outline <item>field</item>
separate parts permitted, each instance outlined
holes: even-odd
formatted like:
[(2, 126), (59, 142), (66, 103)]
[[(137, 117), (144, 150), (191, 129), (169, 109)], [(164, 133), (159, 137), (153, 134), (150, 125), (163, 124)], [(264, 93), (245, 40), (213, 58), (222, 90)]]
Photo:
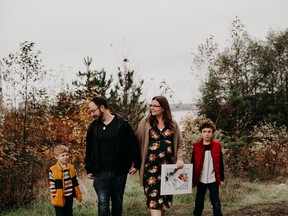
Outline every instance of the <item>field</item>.
[[(254, 182), (245, 182), (240, 179), (227, 176), (225, 185), (221, 186), (221, 195), (223, 214), (230, 216), (263, 216), (270, 215), (276, 216), (288, 215), (288, 181), (284, 180), (275, 182), (264, 183)], [(123, 216), (127, 215), (132, 216), (143, 216), (148, 214), (144, 199), (142, 187), (139, 186), (138, 181), (138, 176), (129, 176), (124, 197), (124, 209)], [(74, 203), (74, 216), (88, 216), (97, 215), (97, 201), (95, 192), (92, 186), (92, 181), (87, 179), (84, 175), (79, 180), (84, 200), (80, 205), (76, 200)], [(47, 194), (47, 198), (41, 201), (40, 200), (24, 207), (9, 210), (1, 213), (4, 216), (35, 216), (41, 215), (43, 216), (54, 215), (54, 210), (48, 199), (48, 191), (39, 189), (39, 193)], [(195, 197), (195, 189), (193, 189), (193, 193), (191, 194), (180, 195), (174, 196), (173, 207), (167, 211), (165, 215), (170, 216), (192, 216)], [(208, 216), (212, 215), (212, 208), (209, 199), (209, 194), (207, 193), (203, 215)]]

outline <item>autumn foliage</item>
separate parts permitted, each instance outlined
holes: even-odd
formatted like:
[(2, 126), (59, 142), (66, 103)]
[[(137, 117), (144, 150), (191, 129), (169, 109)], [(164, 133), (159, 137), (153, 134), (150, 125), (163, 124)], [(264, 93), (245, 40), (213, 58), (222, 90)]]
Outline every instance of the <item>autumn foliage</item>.
[(100, 94), (108, 99), (112, 111), (120, 114), (127, 118), (135, 128), (139, 120), (144, 116), (146, 109), (145, 101), (141, 100), (143, 79), (138, 83), (134, 83), (134, 72), (126, 68), (123, 72), (118, 67), (118, 79), (113, 87), (113, 77), (107, 77), (104, 68), (100, 71), (90, 69), (92, 58), (87, 57), (84, 61), (88, 71), (77, 73), (78, 80), (72, 83), (76, 89), (72, 91), (68, 89), (60, 91), (54, 95), (49, 95), (43, 84), (47, 71), (43, 69), (42, 61), (40, 57), (40, 51), (34, 50), (35, 43), (26, 42), (20, 43), (20, 51), (1, 59), (1, 70), (6, 86), (4, 94), (0, 88), (1, 101), (4, 100), (0, 107), (0, 154), (0, 192), (0, 210), (6, 208), (24, 204), (36, 199), (48, 199), (49, 195), (48, 173), (50, 166), (56, 162), (52, 153), (55, 145), (63, 144), (69, 147), (71, 161), (77, 168), (79, 172), (83, 171), (83, 164), (85, 152), (85, 142), (87, 127), (92, 120), (89, 114), (87, 103), (96, 95)]
[[(69, 117), (58, 117), (43, 113), (40, 119), (38, 115), (31, 115), (29, 118), (27, 143), (26, 145), (22, 145), (23, 139), (22, 134), (23, 126), (20, 124), (21, 118), (15, 119), (15, 111), (5, 111), (5, 121), (1, 123), (0, 132), (0, 151), (1, 155), (0, 160), (0, 181), (1, 199), (0, 210), (10, 206), (21, 205), (29, 202), (39, 197), (44, 199), (48, 197), (48, 193), (38, 196), (46, 190), (42, 188), (48, 189), (48, 169), (55, 161), (52, 151), (54, 146), (58, 144), (64, 144), (71, 148), (71, 160), (80, 168), (84, 157), (83, 140), (85, 136), (84, 132), (85, 128), (81, 131), (81, 136), (78, 132), (78, 123), (69, 119)], [(46, 179), (47, 185), (43, 185), (43, 179)]]

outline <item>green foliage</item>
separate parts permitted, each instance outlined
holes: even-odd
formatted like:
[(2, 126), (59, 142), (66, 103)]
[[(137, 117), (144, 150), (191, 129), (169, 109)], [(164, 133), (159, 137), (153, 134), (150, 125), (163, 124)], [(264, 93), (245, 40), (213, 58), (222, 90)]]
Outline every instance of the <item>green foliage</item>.
[(208, 78), (203, 84), (201, 89), (202, 97), (198, 104), (199, 113), (205, 115), (216, 123), (218, 128), (224, 130), (231, 136), (241, 137), (242, 136), (249, 136), (252, 127), (263, 121), (268, 123), (277, 122), (278, 125), (288, 125), (288, 106), (287, 102), (288, 96), (288, 31), (278, 32), (269, 31), (266, 41), (258, 41), (251, 39), (246, 31), (244, 26), (238, 18), (231, 25), (231, 37), (230, 46), (220, 52), (215, 44), (211, 42), (212, 38), (205, 45), (199, 46), (199, 54), (195, 56), (194, 62), (200, 65), (205, 61), (208, 74)]
[(288, 30), (277, 32), (271, 31), (268, 33), (265, 41), (258, 41), (251, 39), (246, 31), (244, 26), (238, 18), (232, 22), (231, 29), (231, 37), (230, 46), (220, 52), (213, 41), (213, 37), (207, 40), (205, 45), (199, 46), (199, 54), (195, 56), (194, 62), (199, 68), (201, 64), (206, 63), (205, 67), (208, 72), (208, 76), (201, 88), (202, 96), (198, 104), (199, 114), (203, 115), (213, 120), (216, 124), (217, 128), (223, 130), (227, 136), (224, 143), (225, 149), (225, 163), (234, 175), (248, 176), (252, 179), (268, 179), (278, 176), (285, 175), (287, 163), (284, 155), (287, 154), (286, 138), (285, 134), (288, 123), (288, 108), (287, 104), (288, 94)]
[(72, 92), (64, 91), (57, 93), (55, 100), (55, 103), (50, 105), (49, 112), (51, 115), (56, 116), (68, 116), (72, 117), (76, 115), (79, 111), (80, 108), (78, 104), (79, 103), (78, 101)]
[(118, 81), (115, 85), (114, 89), (111, 90), (109, 100), (110, 104), (110, 109), (115, 112), (123, 116), (129, 120), (135, 130), (140, 121), (144, 116), (147, 106), (144, 100), (141, 100), (142, 92), (142, 87), (144, 82), (142, 79), (139, 84), (135, 84), (134, 79), (134, 71), (122, 72), (119, 68), (118, 75)]
[(109, 103), (109, 107), (112, 112), (122, 115), (130, 121), (135, 130), (139, 122), (143, 117), (145, 113), (147, 107), (144, 100), (141, 100), (142, 93), (142, 89), (144, 81), (142, 80), (136, 84), (134, 80), (134, 71), (127, 70), (126, 66), (125, 73), (118, 67), (117, 79), (113, 86), (113, 78), (112, 74), (107, 81), (107, 76), (106, 71), (102, 70), (100, 71), (94, 70), (90, 70), (90, 66), (92, 62), (91, 58), (87, 57), (85, 60), (85, 64), (87, 67), (87, 71), (83, 73), (81, 72), (78, 73), (78, 77), (83, 79), (84, 77), (85, 82), (75, 81), (73, 83), (76, 88), (75, 94), (77, 99), (82, 102), (92, 99), (94, 96), (99, 95), (106, 97)]
[(109, 78), (107, 78), (107, 72), (103, 69), (100, 71), (94, 70), (90, 70), (90, 66), (92, 62), (92, 58), (87, 57), (87, 59), (84, 58), (84, 64), (85, 64), (87, 68), (86, 72), (82, 72), (80, 70), (77, 75), (80, 80), (77, 81), (77, 80), (73, 82), (73, 85), (77, 88), (75, 93), (79, 101), (83, 101), (91, 99), (95, 96), (97, 95), (101, 95), (106, 96), (108, 91), (111, 87), (112, 82), (113, 82), (112, 76), (111, 74)]
[[(224, 88), (221, 83), (221, 79), (218, 77), (214, 75), (213, 71), (212, 70), (209, 74), (208, 80), (201, 90), (202, 96), (197, 105), (199, 109), (199, 115), (205, 115), (209, 116), (210, 119), (215, 122), (216, 126), (219, 122), (219, 118), (220, 120), (222, 116), (224, 111), (226, 114), (228, 109), (229, 111), (229, 107), (224, 104), (225, 99), (224, 96)], [(211, 91), (212, 88), (215, 91)], [(221, 127), (224, 128), (224, 125)]]

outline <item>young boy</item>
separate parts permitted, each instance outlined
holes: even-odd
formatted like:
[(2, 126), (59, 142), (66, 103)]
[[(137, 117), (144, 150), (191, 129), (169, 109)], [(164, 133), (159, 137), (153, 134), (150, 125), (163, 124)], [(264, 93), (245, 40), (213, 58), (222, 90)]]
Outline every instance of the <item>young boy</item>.
[(54, 149), (54, 154), (57, 160), (57, 162), (54, 166), (50, 167), (49, 175), (50, 187), (50, 198), (53, 205), (55, 206), (56, 216), (73, 216), (73, 196), (80, 202), (82, 201), (82, 196), (77, 179), (77, 176), (75, 170), (74, 165), (68, 163), (69, 157), (69, 150), (66, 146), (62, 145), (57, 145)]
[(213, 140), (213, 134), (216, 128), (214, 124), (211, 120), (206, 120), (200, 125), (199, 130), (201, 134), (202, 138), (199, 142), (194, 143), (193, 147), (192, 158), (191, 162), (193, 165), (193, 187), (197, 186), (197, 190), (195, 203), (195, 207), (193, 213), (196, 216), (201, 216), (204, 208), (204, 198), (208, 187), (210, 194), (210, 200), (213, 207), (213, 216), (222, 216), (221, 205), (219, 194), (219, 187), (224, 180), (224, 169), (223, 158), (221, 148), (221, 143)]

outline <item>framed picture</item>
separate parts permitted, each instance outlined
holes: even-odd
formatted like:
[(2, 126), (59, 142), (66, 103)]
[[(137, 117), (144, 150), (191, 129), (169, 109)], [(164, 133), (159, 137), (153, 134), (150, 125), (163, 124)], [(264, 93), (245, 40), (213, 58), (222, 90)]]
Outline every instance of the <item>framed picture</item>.
[(163, 164), (161, 170), (162, 168), (161, 175), (161, 187), (160, 194), (162, 195), (183, 194), (192, 193), (192, 180), (193, 168), (193, 164), (185, 164), (182, 169), (176, 169), (176, 164)]

